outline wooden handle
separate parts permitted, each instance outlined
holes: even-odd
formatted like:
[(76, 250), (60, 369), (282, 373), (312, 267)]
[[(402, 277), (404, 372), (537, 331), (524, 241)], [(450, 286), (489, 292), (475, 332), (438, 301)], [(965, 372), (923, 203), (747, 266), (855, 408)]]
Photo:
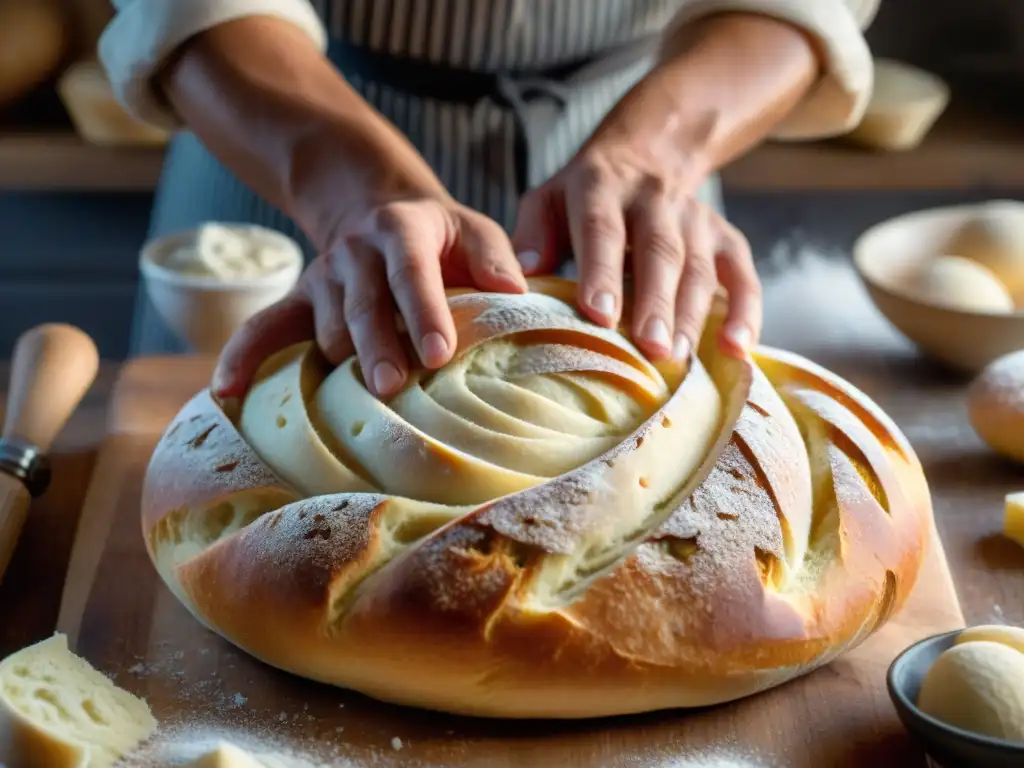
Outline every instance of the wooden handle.
[(25, 521), (31, 498), (29, 492), (20, 480), (12, 475), (0, 473), (0, 582), (1, 582), (14, 552)]
[(28, 441), (44, 452), (49, 450), (54, 440), (95, 380), (99, 365), (98, 351), (90, 337), (78, 328), (63, 324), (44, 324), (33, 328), (21, 335), (15, 345), (3, 432), (3, 438), (17, 437)]

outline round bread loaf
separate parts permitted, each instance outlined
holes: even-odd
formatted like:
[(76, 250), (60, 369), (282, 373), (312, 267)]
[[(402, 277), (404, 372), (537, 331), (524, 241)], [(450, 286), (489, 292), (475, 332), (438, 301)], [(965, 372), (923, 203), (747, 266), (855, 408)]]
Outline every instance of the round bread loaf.
[(571, 718), (707, 705), (743, 697), (810, 671), (863, 641), (900, 607), (916, 580), (931, 523), (929, 493), (919, 462), (896, 426), (856, 388), (798, 356), (764, 348), (742, 361), (720, 354), (715, 340), (721, 312), (713, 313), (696, 355), (685, 364), (647, 362), (622, 333), (585, 322), (573, 309), (575, 284), (542, 278), (524, 296), (455, 292), (449, 297), (459, 338), (454, 360), (438, 372), (415, 371), (403, 392), (384, 403), (369, 395), (354, 358), (331, 370), (309, 343), (289, 348), (267, 361), (238, 412), (222, 409), (206, 390), (192, 399), (170, 425), (151, 458), (143, 494), (142, 524), (149, 553), (167, 585), (202, 623), (257, 658), (283, 670), (399, 703), (480, 716)]

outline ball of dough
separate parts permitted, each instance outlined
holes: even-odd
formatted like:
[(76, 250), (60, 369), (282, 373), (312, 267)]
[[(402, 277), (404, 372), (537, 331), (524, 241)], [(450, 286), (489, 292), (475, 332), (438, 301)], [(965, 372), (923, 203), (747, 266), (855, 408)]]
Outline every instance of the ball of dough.
[(931, 259), (912, 275), (905, 289), (915, 298), (920, 301), (961, 311), (991, 313), (1008, 313), (1014, 310), (1014, 302), (1009, 292), (992, 271), (964, 257), (944, 255)]
[(947, 247), (947, 252), (970, 259), (992, 271), (1015, 297), (1024, 294), (1024, 205), (1011, 201), (993, 201), (980, 207), (977, 215), (968, 220), (952, 237)]
[(1004, 644), (990, 641), (975, 641), (955, 645), (941, 654), (924, 678), (918, 697), (918, 707), (927, 714), (950, 725), (979, 734), (1014, 741), (1024, 741), (1024, 654)]
[(991, 363), (981, 372), (968, 389), (968, 413), (971, 424), (979, 436), (995, 451), (1012, 460), (1024, 462), (1024, 349), (1001, 357)]
[(979, 641), (995, 642), (1014, 649), (1024, 654), (1024, 628), (1006, 625), (980, 625), (965, 629), (959, 633), (955, 642), (956, 645)]

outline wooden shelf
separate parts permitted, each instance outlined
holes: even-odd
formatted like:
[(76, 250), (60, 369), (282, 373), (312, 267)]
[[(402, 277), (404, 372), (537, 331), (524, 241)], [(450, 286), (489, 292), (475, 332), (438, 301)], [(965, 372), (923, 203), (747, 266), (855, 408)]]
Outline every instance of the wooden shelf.
[(73, 134), (65, 132), (24, 132), (0, 134), (0, 190), (77, 191), (153, 191), (158, 180), (163, 161), (164, 149), (107, 148), (88, 144)]
[(728, 191), (871, 190), (954, 190), (983, 187), (1024, 189), (1024, 122), (982, 107), (968, 108), (954, 104), (940, 119), (922, 144), (915, 150), (899, 153), (876, 152), (844, 143), (840, 140), (806, 144), (768, 143), (724, 169), (722, 177)]
[[(753, 192), (835, 190), (953, 190), (986, 187), (1024, 190), (1024, 123), (982, 109), (950, 108), (919, 149), (903, 153), (878, 153), (833, 141), (808, 144), (768, 143), (724, 169), (723, 178), (727, 190)], [(163, 160), (164, 150), (106, 148), (93, 146), (67, 132), (16, 131), (0, 135), (0, 190), (80, 191), (152, 191), (156, 186)]]

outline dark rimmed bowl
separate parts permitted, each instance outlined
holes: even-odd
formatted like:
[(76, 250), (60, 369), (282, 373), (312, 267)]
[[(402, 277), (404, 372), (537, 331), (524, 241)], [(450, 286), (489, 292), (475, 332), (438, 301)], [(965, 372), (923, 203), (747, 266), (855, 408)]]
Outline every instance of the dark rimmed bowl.
[(947, 724), (924, 713), (917, 707), (916, 702), (924, 676), (941, 653), (952, 646), (961, 630), (949, 632), (926, 638), (908, 647), (892, 662), (887, 675), (887, 688), (900, 720), (915, 740), (921, 745), (935, 768), (1022, 768), (1024, 764), (1024, 742), (1011, 742), (963, 730)]

